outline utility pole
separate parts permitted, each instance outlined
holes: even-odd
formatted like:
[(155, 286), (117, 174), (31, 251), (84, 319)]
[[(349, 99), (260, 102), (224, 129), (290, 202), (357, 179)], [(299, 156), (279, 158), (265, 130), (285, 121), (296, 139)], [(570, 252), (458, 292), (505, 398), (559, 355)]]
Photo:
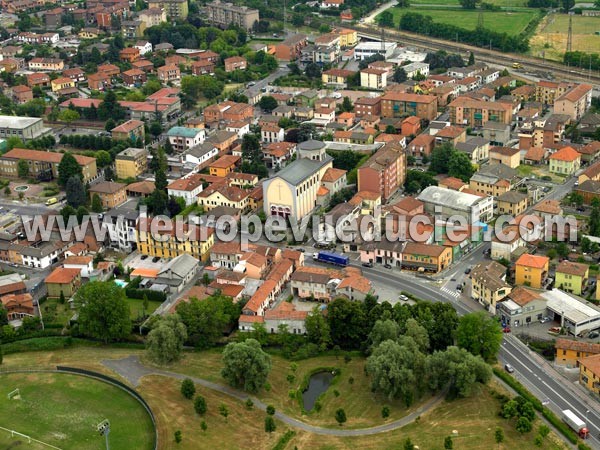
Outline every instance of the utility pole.
[(109, 420), (105, 418), (105, 420), (98, 424), (97, 426), (97, 430), (101, 436), (105, 436), (106, 450), (110, 450), (109, 442), (110, 424)]

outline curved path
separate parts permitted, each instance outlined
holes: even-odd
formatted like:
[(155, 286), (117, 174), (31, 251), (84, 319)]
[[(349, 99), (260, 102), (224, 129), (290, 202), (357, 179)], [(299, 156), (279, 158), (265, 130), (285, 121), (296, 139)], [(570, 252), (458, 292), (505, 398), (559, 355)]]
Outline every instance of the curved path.
[[(258, 409), (265, 410), (267, 406), (257, 398), (248, 395), (241, 391), (219, 384), (202, 379), (178, 373), (157, 369), (143, 365), (137, 356), (131, 356), (118, 360), (103, 360), (102, 364), (114, 371), (127, 380), (134, 386), (138, 386), (141, 378), (148, 375), (157, 375), (182, 380), (189, 377), (194, 383), (246, 402), (249, 397)], [(411, 423), (424, 413), (430, 410), (443, 400), (443, 395), (433, 397), (410, 414), (398, 420), (374, 427), (359, 429), (345, 429), (327, 428), (311, 425), (277, 411), (275, 417), (288, 425), (311, 433), (344, 437), (371, 435), (391, 431), (405, 426)]]

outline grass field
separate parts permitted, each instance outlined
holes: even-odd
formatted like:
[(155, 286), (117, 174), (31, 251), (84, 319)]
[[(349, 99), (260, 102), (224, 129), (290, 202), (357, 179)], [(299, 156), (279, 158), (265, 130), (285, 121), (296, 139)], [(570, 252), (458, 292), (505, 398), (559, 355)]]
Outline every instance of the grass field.
[[(401, 17), (408, 12), (418, 13), (431, 16), (434, 22), (454, 25), (458, 27), (470, 30), (474, 30), (478, 23), (479, 11), (472, 10), (433, 8), (420, 8), (416, 7), (404, 8), (393, 7), (388, 10), (394, 14), (394, 23), (398, 25)], [(535, 10), (526, 10), (528, 11), (510, 12), (483, 12), (484, 27), (512, 35), (516, 35), (523, 31), (536, 14)]]
[[(540, 56), (543, 51), (546, 59), (558, 60), (562, 60), (563, 53), (566, 51), (569, 16), (566, 14), (553, 14), (546, 17), (540, 24), (537, 29), (535, 34), (530, 41), (531, 50), (531, 54), (535, 56)], [(600, 36), (593, 34), (597, 31), (600, 31), (600, 17), (584, 17), (580, 15), (572, 15), (573, 42), (573, 50), (595, 53), (598, 53), (600, 46)]]
[[(107, 418), (111, 423), (110, 441), (112, 449), (132, 450), (137, 449), (143, 450), (152, 448), (154, 434), (151, 421), (145, 410), (134, 398), (117, 388), (102, 382), (74, 375), (45, 373), (7, 374), (1, 376), (0, 399), (0, 426), (20, 432), (43, 442), (67, 449), (102, 449), (105, 443), (96, 430), (96, 424)], [(7, 393), (18, 387), (21, 393), (21, 400), (7, 400)]]
[[(130, 308), (130, 318), (135, 319), (142, 316), (143, 309), (142, 305), (144, 300), (138, 299), (127, 298), (127, 302)], [(148, 310), (144, 312), (148, 315), (153, 312), (160, 306), (161, 302), (157, 301), (148, 301)]]
[(67, 303), (61, 304), (58, 298), (49, 298), (40, 307), (42, 312), (42, 316), (46, 325), (51, 324), (55, 324), (66, 325), (69, 320), (73, 316), (75, 311), (70, 309), (69, 305)]
[[(443, 449), (443, 439), (455, 430), (459, 433), (454, 438), (454, 448), (469, 450), (487, 450), (499, 448), (494, 444), (494, 432), (497, 426), (503, 429), (505, 436), (501, 449), (534, 450), (538, 448), (549, 450), (568, 449), (554, 433), (547, 437), (542, 447), (536, 447), (533, 442), (540, 419), (534, 421), (534, 431), (523, 436), (516, 432), (513, 422), (498, 417), (499, 402), (492, 397), (487, 387), (482, 387), (480, 392), (470, 398), (443, 403), (427, 414), (423, 414), (417, 422), (399, 430), (368, 436), (343, 438), (311, 434), (297, 430), (296, 436), (285, 446), (285, 450), (300, 449), (338, 450), (347, 449), (399, 449), (407, 436), (423, 450)], [(240, 449), (272, 449), (288, 428), (285, 424), (277, 422), (277, 431), (271, 435), (264, 432), (264, 411), (247, 410), (242, 403), (203, 387), (196, 385), (197, 392), (205, 397), (209, 412), (202, 418), (193, 413), (193, 404), (179, 393), (180, 381), (157, 376), (144, 377), (138, 390), (149, 403), (156, 416), (161, 450), (209, 448)], [(384, 424), (380, 414), (381, 406), (390, 402), (377, 397), (372, 397), (362, 370), (364, 359), (356, 355), (347, 365), (341, 357), (325, 356), (297, 362), (297, 381), (291, 384), (285, 378), (290, 372), (290, 362), (278, 357), (273, 357), (273, 368), (268, 380), (272, 387), (270, 392), (262, 391), (258, 396), (268, 404), (273, 404), (279, 411), (290, 412), (306, 422), (327, 425), (334, 423), (333, 412), (337, 407), (344, 407), (349, 419), (344, 428), (356, 427), (362, 423)], [(61, 363), (97, 370), (106, 373), (112, 373), (99, 362), (104, 359), (119, 359), (131, 354), (144, 355), (139, 350), (92, 348), (74, 348), (66, 350), (5, 355), (3, 366), (7, 367), (39, 365), (45, 367)], [(320, 414), (301, 417), (297, 403), (288, 401), (287, 393), (290, 386), (299, 384), (302, 374), (322, 365), (333, 365), (343, 370), (339, 382), (331, 387), (323, 400), (323, 409)], [(220, 382), (220, 352), (213, 350), (186, 354), (183, 361), (167, 369)], [(228, 407), (230, 414), (226, 420), (217, 412), (221, 402)], [(182, 430), (183, 440), (179, 445), (174, 442), (173, 435), (176, 430)], [(403, 415), (403, 407), (392, 408), (392, 420)], [(204, 433), (200, 427), (201, 420), (206, 421), (208, 428)], [(356, 377), (353, 385), (348, 384), (348, 377), (352, 374)], [(503, 392), (503, 387), (493, 382), (492, 388)], [(335, 388), (340, 392), (339, 398), (332, 395)], [(0, 449), (3, 442), (0, 432)]]
[[(499, 6), (503, 8), (508, 8), (508, 9), (517, 7), (521, 8), (527, 6), (527, 0), (485, 0), (485, 2)], [(458, 0), (411, 0), (410, 3), (412, 5), (446, 5), (451, 6), (462, 7), (461, 6)]]

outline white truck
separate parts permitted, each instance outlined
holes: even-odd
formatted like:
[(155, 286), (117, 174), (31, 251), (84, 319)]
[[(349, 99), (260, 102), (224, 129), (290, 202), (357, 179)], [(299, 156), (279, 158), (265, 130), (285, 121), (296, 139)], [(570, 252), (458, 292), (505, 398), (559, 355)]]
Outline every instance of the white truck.
[(562, 410), (562, 417), (563, 421), (569, 425), (581, 438), (586, 439), (588, 436), (589, 432), (587, 428), (586, 423), (582, 420), (570, 410)]

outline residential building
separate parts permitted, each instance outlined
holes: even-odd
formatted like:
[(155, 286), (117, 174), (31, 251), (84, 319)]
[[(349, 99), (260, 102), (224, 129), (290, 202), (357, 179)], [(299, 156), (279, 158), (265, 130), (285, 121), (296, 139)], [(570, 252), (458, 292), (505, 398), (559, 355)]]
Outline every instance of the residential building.
[(497, 304), (511, 292), (512, 288), (506, 281), (506, 276), (507, 268), (501, 264), (493, 261), (478, 264), (474, 266), (469, 276), (471, 283), (471, 297), (485, 307), (491, 313), (495, 315)]
[(213, 184), (204, 189), (198, 196), (198, 204), (204, 207), (204, 211), (210, 211), (216, 208), (221, 207), (233, 208), (238, 210), (242, 213), (247, 213), (250, 209), (250, 201), (249, 196), (250, 192), (235, 186), (231, 186), (221, 183), (213, 183)]
[(469, 98), (471, 97), (462, 96), (455, 99), (449, 104), (450, 120), (451, 124), (464, 125), (474, 127), (480, 127), (484, 125), (489, 121), (494, 121), (506, 124), (510, 124), (512, 119), (512, 106), (504, 103), (496, 102), (490, 102)]
[(153, 50), (152, 44), (148, 41), (138, 41), (134, 46), (134, 48), (138, 49), (141, 56), (143, 56), (147, 54), (152, 54)]
[(268, 145), (263, 150), (263, 158), (268, 167), (274, 168), (277, 167), (281, 168), (285, 167), (296, 153), (296, 144), (288, 142), (276, 142)]
[(515, 284), (522, 285), (539, 289), (543, 288), (548, 276), (549, 258), (544, 256), (540, 256), (527, 254), (523, 254), (515, 263)]
[[(138, 199), (133, 199), (123, 204), (117, 208), (114, 208), (104, 213), (103, 223), (107, 226), (111, 247), (117, 248), (121, 251), (129, 253), (136, 249), (136, 241), (137, 227), (139, 216), (137, 209)], [(154, 185), (151, 190), (154, 191)]]
[(438, 273), (448, 267), (452, 262), (452, 251), (450, 247), (436, 245), (411, 242), (407, 242), (402, 253), (402, 268), (411, 270), (422, 271), (433, 273)]
[(82, 255), (78, 256), (70, 256), (66, 257), (63, 263), (63, 267), (67, 269), (76, 269), (80, 270), (81, 276), (84, 278), (89, 278), (93, 271), (93, 257), (88, 255)]
[(102, 181), (89, 186), (88, 191), (91, 199), (95, 195), (99, 195), (104, 209), (111, 209), (116, 207), (127, 201), (126, 188), (126, 184), (109, 181)]
[(217, 0), (206, 5), (207, 18), (211, 22), (223, 28), (226, 28), (232, 24), (250, 31), (254, 27), (255, 23), (259, 21), (259, 11), (245, 6), (238, 6), (231, 3), (222, 2)]
[(478, 193), (496, 197), (510, 190), (517, 178), (517, 172), (509, 167), (502, 164), (484, 166), (470, 178), (470, 189)]
[(225, 59), (224, 62), (225, 72), (229, 73), (236, 70), (245, 70), (247, 67), (247, 62), (246, 58), (239, 56), (230, 57)]
[(64, 62), (62, 59), (52, 58), (41, 58), (37, 57), (39, 58), (34, 58), (29, 61), (28, 66), (29, 70), (36, 71), (61, 72), (64, 68)]
[(140, 59), (141, 54), (139, 49), (134, 47), (129, 47), (122, 49), (119, 53), (119, 59), (122, 61), (131, 63), (136, 61)]
[(166, 65), (158, 68), (157, 71), (158, 80), (165, 84), (168, 83), (178, 82), (181, 77), (180, 72), (180, 68), (177, 66), (172, 64), (170, 65)]
[(375, 192), (381, 195), (383, 201), (387, 201), (396, 190), (405, 183), (406, 171), (406, 154), (404, 150), (400, 145), (393, 143), (388, 143), (381, 148), (366, 161), (358, 170), (358, 190)]
[(468, 155), (471, 160), (472, 164), (480, 164), (485, 161), (489, 159), (489, 154), (490, 148), (489, 141), (481, 137), (472, 137), (464, 142), (460, 142), (456, 144), (455, 148), (459, 151)]
[(150, 221), (141, 217), (137, 227), (137, 247), (142, 255), (163, 258), (174, 258), (183, 254), (188, 254), (201, 261), (206, 261), (209, 256), (210, 249), (214, 243), (214, 229), (190, 224), (184, 224), (181, 231), (176, 229), (177, 227), (173, 225), (169, 225), (159, 230), (151, 230)]
[(550, 172), (562, 175), (572, 175), (580, 168), (581, 162), (581, 154), (571, 147), (567, 146), (560, 149), (549, 157), (549, 170)]
[(360, 71), (361, 82), (361, 86), (371, 89), (379, 90), (383, 90), (387, 85), (387, 71), (382, 69), (371, 68), (367, 68)]
[(570, 367), (577, 367), (579, 364), (579, 360), (591, 356), (600, 354), (600, 344), (596, 343), (580, 341), (563, 338), (557, 338), (555, 344), (555, 356), (554, 363)]
[(433, 120), (437, 117), (437, 97), (429, 95), (422, 95), (399, 92), (388, 92), (381, 97), (381, 116), (389, 118), (399, 118), (409, 116), (416, 116), (422, 119)]
[(391, 241), (384, 238), (382, 239), (364, 243), (360, 249), (360, 259), (361, 263), (388, 264), (394, 267), (402, 267), (402, 253), (405, 243), (400, 240)]
[(417, 199), (423, 202), (425, 207), (425, 212), (439, 217), (443, 220), (455, 215), (463, 216), (469, 224), (475, 224), (478, 222), (489, 222), (493, 217), (494, 207), (493, 209), (494, 202), (492, 197), (475, 195), (443, 188), (436, 186), (429, 186), (418, 195)]
[(183, 198), (187, 207), (198, 202), (198, 195), (202, 192), (204, 180), (202, 175), (196, 173), (174, 181), (167, 186), (167, 192), (169, 196)]
[(415, 157), (416, 158), (421, 158), (425, 156), (429, 157), (431, 154), (435, 145), (435, 136), (428, 134), (423, 133), (416, 136), (409, 144), (406, 149), (407, 154)]
[(27, 86), (21, 85), (12, 87), (12, 98), (14, 102), (18, 104), (22, 104), (27, 102), (33, 100), (33, 92), (31, 88)]
[(136, 178), (147, 171), (147, 162), (148, 152), (144, 149), (130, 147), (117, 154), (115, 158), (115, 162), (117, 178), (121, 179)]
[(111, 130), (111, 135), (114, 140), (130, 141), (135, 142), (140, 138), (144, 142), (145, 133), (144, 122), (137, 120), (129, 120)]
[(205, 130), (197, 128), (191, 128), (179, 126), (174, 126), (166, 134), (170, 142), (173, 149), (177, 152), (183, 152), (190, 148), (194, 147), (203, 143), (206, 137)]
[(174, 20), (184, 20), (187, 18), (189, 10), (188, 9), (188, 4), (187, 0), (148, 0), (148, 8), (153, 10), (156, 9), (161, 9), (165, 11), (167, 18)]
[(229, 155), (224, 155), (209, 165), (209, 171), (211, 176), (225, 177), (229, 174), (234, 172), (241, 161), (241, 159), (239, 156)]
[(215, 63), (208, 60), (202, 60), (198, 61), (194, 61), (191, 66), (192, 71), (193, 75), (199, 76), (200, 75), (210, 75), (214, 74), (215, 67)]
[[(26, 160), (29, 164), (29, 176), (36, 178), (49, 180), (58, 178), (58, 166), (63, 157), (62, 153), (15, 148), (0, 156), (0, 175), (12, 178), (18, 177), (18, 164), (20, 160)], [(96, 158), (79, 155), (73, 155), (82, 169), (83, 179), (84, 183), (90, 182), (97, 177)]]
[(589, 267), (587, 264), (572, 262), (564, 259), (555, 269), (555, 281), (554, 286), (564, 291), (577, 295), (582, 295), (587, 285), (589, 277)]
[(0, 301), (3, 307), (6, 312), (8, 321), (21, 320), (27, 317), (34, 317), (35, 313), (32, 294), (27, 293), (23, 293), (21, 294), (9, 294), (0, 296)]
[(122, 73), (121, 76), (124, 84), (129, 87), (138, 87), (142, 85), (146, 82), (147, 78), (147, 73), (140, 69), (131, 69)]
[(546, 315), (547, 301), (543, 293), (519, 286), (513, 289), (511, 293), (502, 301), (498, 303), (496, 313), (504, 327), (515, 327), (526, 326), (541, 319)]
[(355, 75), (355, 71), (333, 68), (322, 72), (322, 82), (326, 85), (333, 87), (342, 88), (346, 88), (348, 84), (348, 78)]
[(574, 188), (573, 192), (578, 194), (582, 196), (584, 205), (590, 205), (595, 198), (600, 198), (600, 181), (588, 180), (580, 184)]
[(567, 114), (572, 120), (577, 121), (583, 117), (591, 105), (593, 86), (588, 84), (581, 84), (572, 88), (563, 94), (554, 101), (553, 110), (555, 114)]
[(525, 212), (528, 205), (528, 194), (516, 191), (508, 191), (496, 197), (496, 203), (497, 213), (500, 215), (510, 215), (515, 217)]
[(47, 296), (51, 298), (57, 298), (61, 297), (61, 294), (67, 299), (74, 295), (81, 283), (81, 269), (58, 267), (45, 278), (45, 283), (47, 287)]
[(141, 21), (145, 23), (147, 29), (148, 28), (158, 26), (162, 23), (167, 21), (167, 12), (165, 9), (158, 7), (160, 8), (151, 8), (143, 10), (138, 13), (138, 17)]
[(520, 164), (520, 150), (517, 148), (505, 147), (493, 146), (489, 151), (489, 158), (490, 164), (503, 164), (515, 170)]
[(368, 115), (377, 116), (381, 116), (381, 95), (376, 97), (361, 97), (354, 102), (354, 110), (357, 117), (368, 116)]
[(303, 34), (297, 34), (289, 37), (282, 42), (278, 43), (275, 47), (275, 56), (278, 60), (283, 61), (293, 61), (299, 58), (301, 53), (302, 49), (308, 45), (307, 36)]
[(268, 124), (261, 127), (261, 142), (266, 143), (264, 144), (283, 142), (285, 138), (285, 130), (278, 125), (274, 124)]
[(582, 385), (592, 393), (596, 395), (600, 394), (600, 354), (578, 359), (579, 373), (579, 385)]
[(355, 47), (358, 43), (358, 32), (355, 30), (344, 28), (340, 28), (332, 31), (340, 36), (340, 45), (342, 48)]
[(454, 148), (457, 144), (465, 142), (466, 138), (466, 128), (451, 125), (445, 127), (438, 131), (435, 135), (436, 144), (440, 145), (441, 144), (446, 142), (450, 143)]

